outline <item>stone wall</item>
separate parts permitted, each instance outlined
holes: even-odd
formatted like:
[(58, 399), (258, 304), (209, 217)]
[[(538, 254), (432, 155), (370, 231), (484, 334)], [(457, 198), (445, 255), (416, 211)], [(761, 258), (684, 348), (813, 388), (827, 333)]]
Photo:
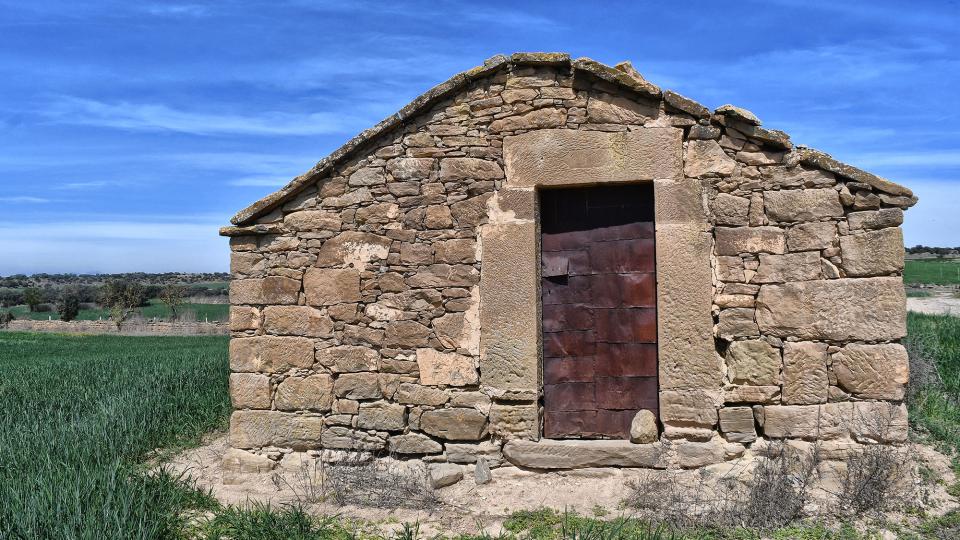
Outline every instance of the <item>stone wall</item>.
[[(840, 444), (905, 440), (903, 393), (907, 375), (906, 353), (898, 341), (905, 333), (901, 212), (916, 201), (909, 190), (792, 144), (784, 133), (764, 129), (750, 112), (727, 106), (714, 111), (643, 80), (628, 64), (615, 69), (559, 55), (520, 55), (459, 75), (358, 139), (277, 194), (241, 213), (240, 226), (223, 229), (231, 237), (231, 350), (231, 446), (275, 459), (291, 449), (365, 449), (435, 461), (508, 463), (544, 469), (599, 465), (696, 467), (740, 456), (760, 439), (825, 439)], [(540, 441), (539, 289), (535, 189), (563, 177), (563, 184), (610, 181), (653, 181), (656, 187), (661, 400), (660, 441), (640, 445), (624, 441)], [(635, 149), (630, 141), (672, 140), (675, 132), (676, 153), (666, 141)], [(572, 141), (569, 147), (543, 143), (544, 139)], [(562, 172), (564, 158), (580, 160)], [(505, 143), (518, 149), (505, 157)]]

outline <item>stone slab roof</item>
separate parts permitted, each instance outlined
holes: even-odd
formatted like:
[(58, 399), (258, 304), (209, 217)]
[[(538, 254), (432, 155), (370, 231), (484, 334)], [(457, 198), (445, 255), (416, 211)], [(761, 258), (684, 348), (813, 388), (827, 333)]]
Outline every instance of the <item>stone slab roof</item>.
[[(584, 72), (611, 83), (620, 85), (635, 92), (664, 100), (668, 105), (698, 118), (710, 118), (712, 113), (707, 107), (670, 90), (663, 90), (646, 80), (627, 62), (611, 67), (588, 58), (573, 59), (566, 53), (520, 53), (490, 57), (481, 65), (457, 74), (427, 91), (392, 115), (348, 141), (305, 173), (295, 178), (283, 188), (252, 204), (235, 215), (230, 222), (237, 226), (249, 226), (259, 217), (269, 212), (310, 184), (330, 173), (332, 169), (352, 156), (353, 152), (367, 143), (395, 128), (442, 100), (456, 93), (474, 81), (505, 67), (547, 65), (562, 67)], [(893, 196), (914, 197), (910, 189), (850, 165), (837, 161), (827, 154), (810, 148), (798, 147), (800, 162), (814, 166), (852, 180), (868, 184), (873, 188)], [(731, 119), (737, 123), (737, 129), (745, 132), (749, 136), (781, 148), (792, 149), (788, 134), (780, 131), (761, 128), (759, 119), (749, 111), (728, 104), (716, 109), (712, 114), (722, 119)]]

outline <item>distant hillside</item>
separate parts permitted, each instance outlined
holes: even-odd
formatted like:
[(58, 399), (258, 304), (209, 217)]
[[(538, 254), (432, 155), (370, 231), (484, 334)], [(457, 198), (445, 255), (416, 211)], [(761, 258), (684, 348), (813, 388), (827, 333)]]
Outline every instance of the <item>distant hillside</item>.
[(136, 282), (146, 285), (191, 284), (205, 284), (230, 281), (230, 274), (221, 272), (211, 273), (182, 273), (178, 272), (156, 273), (132, 272), (134, 273), (104, 274), (44, 274), (0, 276), (0, 288), (10, 288), (17, 289), (29, 287), (41, 287), (71, 285), (101, 285), (109, 280), (119, 279)]

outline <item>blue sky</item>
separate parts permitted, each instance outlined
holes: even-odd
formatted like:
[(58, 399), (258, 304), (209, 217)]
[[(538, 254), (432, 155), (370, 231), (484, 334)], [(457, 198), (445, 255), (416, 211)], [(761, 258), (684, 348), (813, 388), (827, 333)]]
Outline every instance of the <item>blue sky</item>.
[(629, 60), (650, 80), (713, 107), (729, 102), (752, 110), (771, 128), (787, 130), (795, 140), (913, 188), (922, 201), (907, 213), (906, 244), (960, 245), (960, 9), (958, 2), (862, 2), (773, 0), (730, 2), (413, 2), (311, 2), (305, 0), (207, 3), (50, 0), (0, 1), (0, 274), (43, 272), (214, 271), (228, 269), (228, 245), (216, 232), (236, 211), (283, 185), (360, 131), (381, 120), (430, 87), (494, 54), (521, 51), (563, 51), (609, 63)]

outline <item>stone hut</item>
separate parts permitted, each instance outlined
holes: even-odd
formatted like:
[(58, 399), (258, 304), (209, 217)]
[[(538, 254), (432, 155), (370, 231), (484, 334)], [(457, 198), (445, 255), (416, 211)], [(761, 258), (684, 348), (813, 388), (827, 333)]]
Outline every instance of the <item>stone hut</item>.
[(728, 104), (713, 110), (648, 82), (627, 62), (614, 67), (564, 54), (520, 53), (491, 59), (433, 88), (390, 117), (354, 138), (284, 188), (243, 210), (221, 232), (231, 244), (231, 447), (231, 463), (261, 463), (292, 450), (359, 449), (428, 461), (555, 469), (597, 466), (692, 468), (738, 458), (774, 440), (822, 441), (836, 448), (905, 441), (908, 361), (905, 349), (902, 212), (918, 200), (909, 189), (792, 142), (785, 133), (765, 128), (753, 113)]

